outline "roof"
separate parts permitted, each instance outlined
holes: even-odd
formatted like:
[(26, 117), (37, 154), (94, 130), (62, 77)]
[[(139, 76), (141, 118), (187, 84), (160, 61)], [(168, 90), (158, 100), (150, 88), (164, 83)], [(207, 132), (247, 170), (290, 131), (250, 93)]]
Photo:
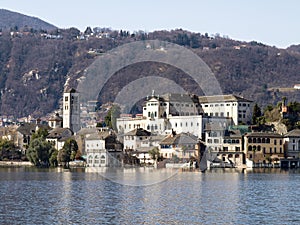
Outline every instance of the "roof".
[(275, 138), (279, 138), (283, 137), (282, 135), (277, 133), (261, 132), (250, 132), (252, 133), (248, 133), (244, 136), (249, 137), (264, 137)]
[(151, 136), (151, 132), (148, 131), (143, 129), (144, 128), (139, 128), (132, 130), (125, 134), (125, 136)]
[(63, 120), (62, 117), (60, 117), (58, 113), (56, 114), (48, 119), (50, 120), (48, 121), (58, 121), (58, 122)]
[(47, 138), (63, 139), (70, 138), (73, 134), (72, 130), (68, 128), (55, 128), (49, 131), (49, 136), (48, 134)]
[(252, 101), (242, 97), (235, 95), (217, 95), (213, 96), (199, 96), (199, 99), (200, 103), (206, 103), (223, 102), (252, 102)]
[(114, 136), (116, 135), (110, 133), (112, 132), (109, 131), (104, 131), (100, 132), (96, 131), (96, 132), (88, 134), (87, 133), (86, 140), (103, 140), (112, 135)]
[(163, 139), (160, 143), (160, 144), (169, 145), (188, 144), (196, 144), (198, 143), (197, 138), (196, 136), (190, 134), (184, 133), (179, 133), (181, 134), (171, 135), (170, 135)]
[(283, 136), (288, 137), (300, 137), (300, 129), (295, 129), (293, 130), (292, 130)]
[(229, 131), (225, 133), (224, 139), (236, 138), (240, 138), (241, 140), (242, 136), (241, 131), (239, 130), (229, 130)]
[(163, 95), (163, 97), (165, 101), (174, 102), (184, 102), (182, 103), (191, 102), (199, 102), (199, 100), (197, 96), (195, 95), (186, 94), (174, 93), (170, 93)]
[(67, 93), (76, 93), (77, 91), (73, 88), (69, 88), (71, 89), (68, 89), (64, 92)]
[(31, 134), (35, 133), (37, 126), (40, 129), (41, 128), (49, 130), (51, 128), (47, 125), (31, 123), (23, 123), (25, 124), (21, 124), (17, 129), (17, 131), (24, 135), (33, 135)]
[(224, 127), (219, 123), (215, 123), (211, 122), (213, 123), (207, 123), (205, 127), (205, 131), (223, 131), (227, 129)]
[(77, 135), (85, 135), (95, 133), (99, 131), (100, 130), (96, 127), (91, 127), (93, 128), (81, 128), (77, 133)]

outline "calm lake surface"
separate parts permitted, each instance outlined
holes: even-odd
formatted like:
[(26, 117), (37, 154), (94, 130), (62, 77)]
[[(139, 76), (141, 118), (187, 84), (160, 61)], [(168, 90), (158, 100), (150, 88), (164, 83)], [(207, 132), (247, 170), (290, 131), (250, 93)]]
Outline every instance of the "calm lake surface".
[(59, 169), (38, 169), (30, 168), (0, 168), (0, 224), (300, 224), (300, 171), (284, 171), (277, 169), (255, 170), (245, 171), (229, 169), (219, 169), (208, 171), (204, 173), (196, 172), (183, 172), (167, 170), (139, 169), (130, 169), (122, 171), (87, 171), (83, 169), (74, 169), (70, 171), (63, 171)]

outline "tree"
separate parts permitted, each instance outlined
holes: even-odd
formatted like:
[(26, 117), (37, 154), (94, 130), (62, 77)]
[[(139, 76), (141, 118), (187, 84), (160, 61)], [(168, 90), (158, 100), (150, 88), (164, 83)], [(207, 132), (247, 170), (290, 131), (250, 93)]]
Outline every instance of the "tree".
[(50, 165), (53, 167), (57, 167), (58, 165), (58, 158), (57, 160), (58, 156), (58, 150), (54, 148), (53, 147), (53, 152), (52, 150), (51, 155), (49, 159)]
[(253, 109), (252, 120), (252, 124), (258, 124), (259, 122), (259, 120), (262, 115), (260, 107), (259, 108), (258, 104), (255, 104)]
[(49, 160), (51, 157), (54, 152), (55, 154), (55, 150), (53, 146), (50, 142), (47, 142), (43, 137), (39, 137), (33, 139), (30, 144), (26, 155), (29, 161), (33, 163), (36, 166), (44, 166), (48, 167), (50, 165), (50, 161)]
[(117, 105), (113, 105), (105, 117), (105, 122), (106, 126), (113, 129), (117, 131), (116, 120), (120, 115), (120, 111), (121, 111), (119, 106)]
[(0, 159), (2, 160), (6, 160), (11, 159), (9, 160), (18, 159), (21, 157), (21, 152), (17, 151), (16, 153), (16, 147), (13, 142), (6, 139), (1, 139), (0, 142)]
[(47, 129), (43, 128), (40, 128), (32, 135), (31, 140), (33, 140), (37, 138), (41, 138), (45, 140), (48, 135), (49, 134)]
[(92, 27), (87, 27), (85, 31), (84, 32), (85, 35), (91, 35), (93, 32), (91, 28)]
[(157, 160), (160, 158), (160, 153), (158, 147), (155, 147), (148, 152), (152, 159)]
[(78, 146), (76, 141), (73, 139), (68, 139), (64, 144), (63, 148), (58, 152), (58, 162), (62, 164), (64, 167), (68, 168), (69, 166), (69, 162), (72, 160), (74, 160), (78, 150)]

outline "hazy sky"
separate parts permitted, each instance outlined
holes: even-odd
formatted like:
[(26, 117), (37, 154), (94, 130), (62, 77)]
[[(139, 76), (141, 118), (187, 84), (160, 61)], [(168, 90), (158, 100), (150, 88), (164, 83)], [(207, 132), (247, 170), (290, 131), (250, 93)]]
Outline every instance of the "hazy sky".
[(249, 41), (253, 40), (271, 45), (284, 48), (292, 44), (296, 44), (300, 43), (300, 32), (299, 28), (300, 18), (300, 0), (147, 0), (103, 0), (53, 0), (49, 1), (35, 0), (0, 0), (0, 8), (6, 9), (37, 17), (61, 28), (75, 27), (84, 31), (87, 26), (96, 27), (110, 27), (114, 29), (124, 29), (132, 31), (142, 30), (147, 31), (159, 30), (163, 29), (168, 30), (180, 28), (196, 32), (213, 34), (218, 33), (222, 35), (227, 35), (233, 39)]

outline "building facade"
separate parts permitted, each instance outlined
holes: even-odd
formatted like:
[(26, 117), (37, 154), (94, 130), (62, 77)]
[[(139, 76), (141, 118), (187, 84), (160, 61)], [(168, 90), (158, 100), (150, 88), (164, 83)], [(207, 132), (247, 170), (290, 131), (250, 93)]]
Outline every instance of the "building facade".
[(189, 133), (198, 137), (202, 137), (204, 125), (208, 121), (216, 119), (224, 122), (228, 125), (231, 125), (232, 117), (217, 117), (203, 116), (203, 111), (198, 96), (186, 94), (168, 94), (161, 96), (157, 96), (153, 95), (147, 98), (143, 107), (143, 113), (133, 118), (130, 114), (117, 119), (117, 126), (119, 133), (127, 133), (136, 128), (142, 128), (152, 133), (165, 135), (166, 134), (171, 134), (173, 130), (177, 133)]
[(220, 95), (218, 96), (200, 96), (199, 99), (200, 102), (203, 110), (204, 111), (204, 115), (214, 117), (231, 117), (235, 125), (244, 124), (249, 124), (251, 123), (252, 111), (252, 101), (246, 99), (235, 95)]
[(245, 149), (245, 153), (248, 159), (255, 163), (261, 164), (272, 163), (279, 164), (280, 159), (284, 158), (285, 154), (284, 149), (283, 136), (279, 134), (275, 133), (259, 132), (253, 132), (245, 135), (244, 137)]
[(286, 153), (286, 155), (289, 159), (289, 157), (294, 158), (300, 158), (300, 129), (295, 129), (291, 131), (284, 135), (285, 147)]

